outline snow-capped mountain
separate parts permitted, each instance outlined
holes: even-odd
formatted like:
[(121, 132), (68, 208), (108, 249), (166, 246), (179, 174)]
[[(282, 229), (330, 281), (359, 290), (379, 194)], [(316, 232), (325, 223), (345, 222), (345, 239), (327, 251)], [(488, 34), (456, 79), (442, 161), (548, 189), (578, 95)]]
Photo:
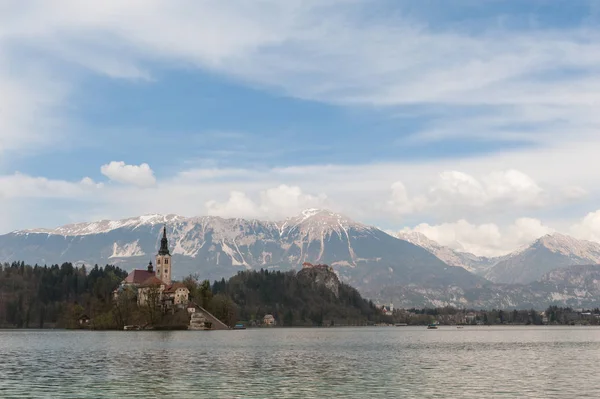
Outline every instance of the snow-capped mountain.
[(243, 269), (270, 268), (283, 270), (300, 267), (305, 262), (331, 264), (343, 280), (358, 287), (381, 286), (389, 284), (450, 285), (474, 285), (485, 281), (461, 269), (450, 267), (424, 249), (389, 235), (379, 229), (358, 223), (342, 215), (325, 210), (309, 209), (295, 217), (279, 222), (213, 217), (198, 217), (186, 218), (174, 215), (150, 215), (116, 221), (104, 221), (63, 226), (55, 229), (39, 229), (19, 231), (0, 236), (0, 261), (24, 260), (29, 263), (47, 264), (68, 261), (89, 264), (117, 264), (125, 268), (143, 267), (153, 259), (158, 247), (161, 227), (166, 223), (171, 251), (174, 257), (174, 272), (179, 278), (194, 272), (202, 278), (214, 279), (230, 276)]
[(539, 280), (547, 273), (555, 269), (576, 265), (596, 264), (600, 263), (600, 244), (583, 240), (579, 240), (569, 236), (556, 233), (544, 236), (537, 240), (529, 246), (511, 254), (496, 264), (486, 272), (485, 277), (494, 282), (525, 284)]
[(447, 264), (451, 266), (461, 267), (475, 274), (483, 274), (491, 267), (503, 258), (498, 257), (490, 258), (475, 255), (471, 253), (456, 251), (449, 247), (441, 245), (435, 241), (430, 239), (420, 232), (413, 232), (401, 231), (395, 235), (401, 239), (412, 243), (425, 249), (433, 254)]

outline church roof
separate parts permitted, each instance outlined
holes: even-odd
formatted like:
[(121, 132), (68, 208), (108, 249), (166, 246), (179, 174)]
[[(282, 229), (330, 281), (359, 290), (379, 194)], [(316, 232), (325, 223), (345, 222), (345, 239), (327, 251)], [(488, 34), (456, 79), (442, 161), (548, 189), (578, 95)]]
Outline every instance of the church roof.
[(154, 275), (148, 278), (139, 285), (142, 287), (157, 286), (164, 285), (164, 282), (158, 278)]
[(184, 288), (187, 289), (187, 288), (184, 283), (178, 282), (177, 282), (172, 284), (166, 288), (165, 292), (174, 292), (178, 289), (180, 288)]
[(150, 277), (155, 276), (155, 272), (150, 272), (146, 270), (136, 269), (129, 273), (129, 275), (124, 279), (124, 283), (131, 284), (140, 284), (142, 283)]

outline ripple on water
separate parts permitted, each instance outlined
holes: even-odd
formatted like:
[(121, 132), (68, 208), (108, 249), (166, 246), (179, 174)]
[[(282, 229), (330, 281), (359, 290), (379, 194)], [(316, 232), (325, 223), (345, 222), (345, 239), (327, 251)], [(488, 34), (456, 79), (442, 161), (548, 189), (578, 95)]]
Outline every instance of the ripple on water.
[(600, 388), (593, 384), (600, 370), (600, 329), (588, 328), (475, 328), (458, 330), (445, 327), (435, 331), (404, 327), (397, 328), (283, 329), (267, 329), (219, 332), (98, 332), (76, 331), (0, 331), (0, 397), (71, 398), (159, 397), (168, 395), (180, 398), (265, 398), (313, 398), (334, 397), (357, 398), (386, 396), (424, 398), (435, 397), (492, 398), (521, 397), (544, 398), (581, 397), (600, 397)]

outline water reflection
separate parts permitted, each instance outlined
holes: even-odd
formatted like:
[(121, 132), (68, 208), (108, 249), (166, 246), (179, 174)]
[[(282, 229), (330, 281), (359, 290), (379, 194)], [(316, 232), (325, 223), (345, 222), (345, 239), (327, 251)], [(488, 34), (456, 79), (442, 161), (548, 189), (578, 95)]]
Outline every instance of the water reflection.
[(0, 397), (95, 398), (133, 397), (224, 398), (311, 398), (334, 397), (358, 398), (383, 396), (424, 398), (433, 397), (463, 397), (467, 398), (496, 397), (600, 397), (600, 389), (593, 384), (600, 369), (600, 328), (487, 328), (426, 330), (422, 328), (343, 328), (339, 329), (281, 329), (216, 332), (79, 332), (57, 331), (0, 331)]

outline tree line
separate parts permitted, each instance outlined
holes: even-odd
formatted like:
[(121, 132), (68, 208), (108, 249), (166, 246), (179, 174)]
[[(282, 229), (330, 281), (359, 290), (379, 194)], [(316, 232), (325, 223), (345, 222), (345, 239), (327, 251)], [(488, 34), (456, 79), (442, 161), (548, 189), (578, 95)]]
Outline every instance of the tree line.
[(577, 324), (594, 325), (600, 325), (600, 308), (576, 310), (570, 307), (562, 307), (551, 305), (544, 312), (533, 309), (523, 310), (509, 310), (495, 309), (489, 310), (459, 309), (454, 307), (401, 309), (394, 312), (394, 321), (412, 325), (424, 325), (436, 322), (443, 325), (556, 325), (573, 325)]
[[(205, 309), (231, 327), (240, 321), (250, 326), (262, 324), (265, 315), (272, 314), (279, 326), (329, 326), (403, 323), (411, 325), (421, 325), (436, 322), (443, 324), (517, 324), (528, 325), (551, 324), (600, 324), (600, 309), (576, 310), (566, 307), (550, 306), (543, 312), (532, 310), (479, 310), (450, 308), (396, 309), (391, 317), (384, 315), (373, 302), (366, 300), (352, 287), (339, 282), (335, 276), (326, 274), (315, 275), (308, 271), (242, 271), (228, 280), (222, 279), (212, 283), (189, 276), (182, 281), (190, 291), (190, 300)], [(189, 321), (185, 311), (174, 314), (164, 314), (148, 306), (137, 306), (135, 289), (117, 297), (112, 294), (127, 274), (123, 269), (113, 265), (86, 267), (65, 263), (51, 266), (27, 265), (23, 262), (0, 263), (0, 328), (77, 328), (81, 317), (85, 315), (91, 319), (93, 328), (102, 329), (121, 329), (128, 324), (153, 325), (183, 325)]]
[(97, 265), (92, 268), (88, 269), (83, 266), (77, 267), (70, 263), (49, 266), (27, 265), (23, 262), (0, 264), (0, 327), (32, 328), (59, 327), (67, 327), (73, 324), (72, 316), (75, 312), (87, 310), (91, 315), (100, 315), (112, 309), (112, 292), (127, 274), (123, 269), (110, 265), (101, 268)]

